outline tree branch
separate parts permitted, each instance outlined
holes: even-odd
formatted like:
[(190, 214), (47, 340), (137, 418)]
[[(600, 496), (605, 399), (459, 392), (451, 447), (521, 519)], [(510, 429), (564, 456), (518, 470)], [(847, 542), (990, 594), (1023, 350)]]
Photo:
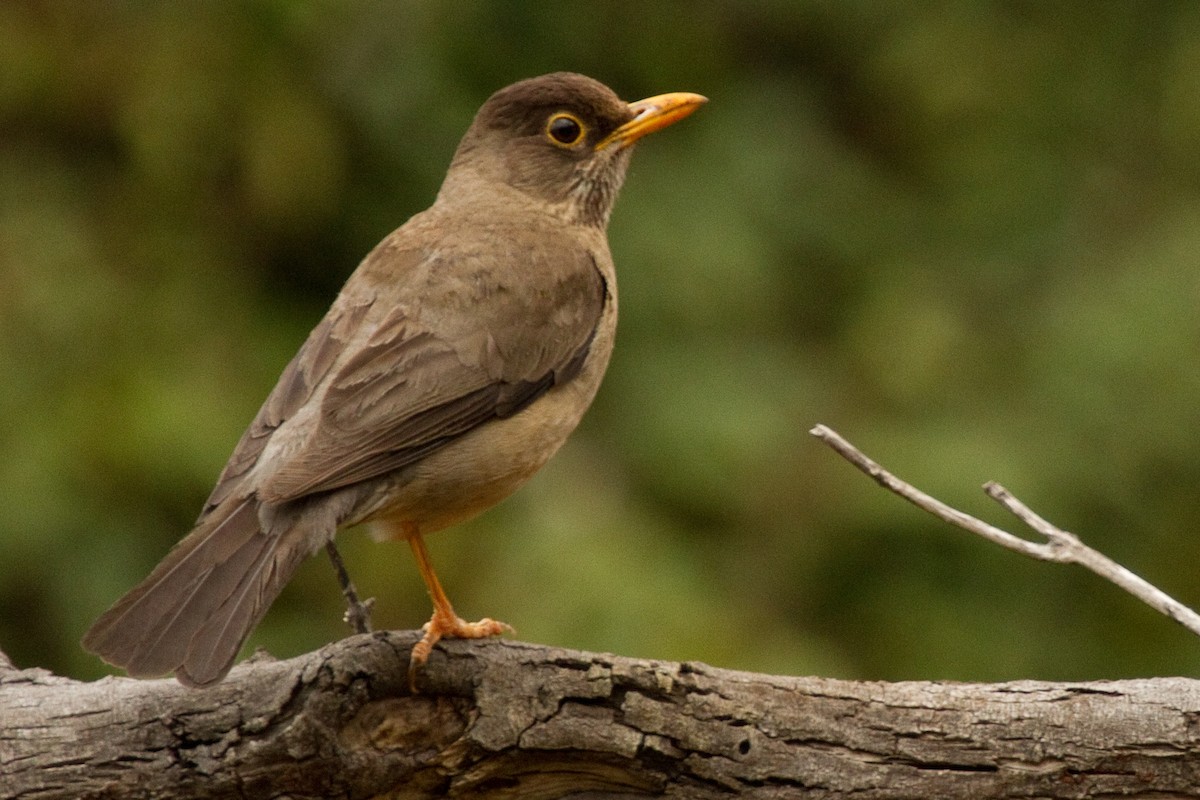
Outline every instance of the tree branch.
[[(986, 797), (1200, 797), (1200, 682), (1182, 678), (1084, 683), (1019, 682), (991, 685), (915, 682), (889, 684), (757, 675), (693, 664), (641, 660), (500, 641), (443, 641), (419, 676), (419, 695), (409, 690), (408, 663), (416, 633), (379, 632), (352, 637), (288, 661), (251, 659), (210, 690), (188, 690), (172, 680), (142, 681), (116, 677), (85, 684), (37, 670), (16, 670), (0, 654), (0, 800), (149, 797), (158, 798), (400, 797), (505, 798), (779, 798), (799, 796), (949, 800)], [(1047, 539), (1030, 542), (961, 513), (896, 478), (825, 426), (812, 431), (888, 489), (957, 526), (1035, 558), (1083, 564), (1190, 627), (1196, 615), (1037, 515), (995, 483), (985, 487), (989, 495)]]
[(421, 676), (421, 695), (409, 694), (407, 672), (413, 633), (379, 632), (352, 637), (290, 661), (247, 661), (211, 690), (188, 690), (171, 680), (141, 681), (117, 677), (84, 684), (34, 670), (0, 675), (0, 797), (10, 800), (105, 797), (204, 798), (352, 797), (557, 798), (564, 797), (781, 798), (785, 797), (926, 798), (1137, 796), (1200, 797), (1200, 682), (1181, 678), (1093, 683), (1021, 682), (993, 685), (916, 682), (891, 684), (757, 675), (693, 664), (641, 660), (498, 641), (457, 641), (440, 644)]
[(957, 527), (980, 536), (1001, 546), (1038, 560), (1078, 564), (1116, 585), (1156, 610), (1174, 620), (1196, 635), (1200, 635), (1200, 615), (1108, 557), (1084, 544), (1076, 535), (1060, 529), (1043, 519), (998, 483), (988, 481), (983, 488), (985, 492), (1033, 530), (1046, 538), (1044, 543), (1029, 541), (954, 509), (895, 476), (863, 453), (826, 425), (817, 425), (809, 432), (884, 487), (920, 508)]

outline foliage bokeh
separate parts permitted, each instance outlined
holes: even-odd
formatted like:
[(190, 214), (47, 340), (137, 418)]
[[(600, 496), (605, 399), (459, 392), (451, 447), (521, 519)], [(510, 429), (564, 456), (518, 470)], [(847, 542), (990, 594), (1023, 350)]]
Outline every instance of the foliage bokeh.
[[(431, 539), (434, 560), (462, 614), (506, 619), (531, 641), (757, 670), (877, 679), (1076, 679), (1193, 673), (1200, 646), (1178, 627), (1080, 570), (1030, 562), (942, 525), (884, 494), (805, 434), (814, 422), (828, 423), (903, 476), (954, 504), (1008, 526), (976, 488), (996, 478), (1041, 512), (1192, 606), (1200, 605), (1194, 566), (1200, 526), (1200, 6), (1184, 2), (789, 2), (609, 4), (396, 2), (93, 3), (11, 1), (0, 5), (0, 645), (15, 662), (85, 678), (104, 672), (76, 643), (91, 620), (143, 576), (188, 527), (242, 429), (351, 269), (376, 241), (432, 199), (456, 141), (488, 93), (520, 77), (566, 68), (599, 77), (629, 99), (674, 89), (709, 95), (703, 112), (641, 146), (609, 232), (623, 293), (618, 349), (596, 404), (574, 439), (526, 489), (480, 519)], [(340, 598), (327, 563), (312, 558), (251, 640), (288, 656), (343, 635)], [(407, 551), (350, 532), (339, 541), (361, 591), (377, 597), (378, 626), (418, 627), (429, 609)]]

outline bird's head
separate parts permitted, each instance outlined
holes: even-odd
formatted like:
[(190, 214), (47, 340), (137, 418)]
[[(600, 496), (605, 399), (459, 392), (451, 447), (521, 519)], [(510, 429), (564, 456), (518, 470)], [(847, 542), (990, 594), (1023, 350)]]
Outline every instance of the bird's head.
[(606, 225), (627, 167), (633, 144), (644, 135), (660, 129), (692, 113), (706, 99), (698, 94), (682, 93), (665, 94), (632, 103), (621, 100), (610, 88), (588, 77), (572, 73), (555, 73), (518, 82), (494, 93), (480, 109), (455, 154), (441, 195), (475, 191), (491, 182), (516, 189), (570, 221), (601, 227)]

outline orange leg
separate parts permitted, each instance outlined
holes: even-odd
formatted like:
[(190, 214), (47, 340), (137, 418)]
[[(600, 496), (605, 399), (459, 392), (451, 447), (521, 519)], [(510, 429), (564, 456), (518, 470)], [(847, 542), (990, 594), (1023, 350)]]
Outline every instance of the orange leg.
[(413, 648), (410, 660), (410, 684), (416, 669), (425, 663), (434, 645), (442, 638), (481, 638), (499, 635), (513, 630), (510, 625), (487, 618), (473, 623), (467, 622), (457, 616), (435, 573), (421, 534), (413, 527), (406, 526), (405, 534), (415, 557), (418, 568), (433, 602), (434, 610), (430, 620), (423, 628), (423, 637)]

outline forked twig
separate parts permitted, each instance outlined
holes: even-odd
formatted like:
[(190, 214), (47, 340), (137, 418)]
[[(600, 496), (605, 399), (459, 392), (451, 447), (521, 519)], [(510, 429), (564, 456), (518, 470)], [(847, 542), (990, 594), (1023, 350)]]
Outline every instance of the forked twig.
[(1200, 615), (1101, 553), (1085, 545), (1076, 535), (1058, 528), (1039, 516), (999, 484), (990, 481), (982, 487), (986, 493), (1033, 530), (1045, 537), (1045, 542), (1034, 542), (1014, 535), (955, 509), (912, 486), (886, 470), (829, 427), (819, 424), (809, 432), (885, 488), (944, 521), (1009, 549), (1038, 560), (1078, 564), (1116, 585), (1156, 610), (1174, 620), (1196, 635), (1200, 635)]

